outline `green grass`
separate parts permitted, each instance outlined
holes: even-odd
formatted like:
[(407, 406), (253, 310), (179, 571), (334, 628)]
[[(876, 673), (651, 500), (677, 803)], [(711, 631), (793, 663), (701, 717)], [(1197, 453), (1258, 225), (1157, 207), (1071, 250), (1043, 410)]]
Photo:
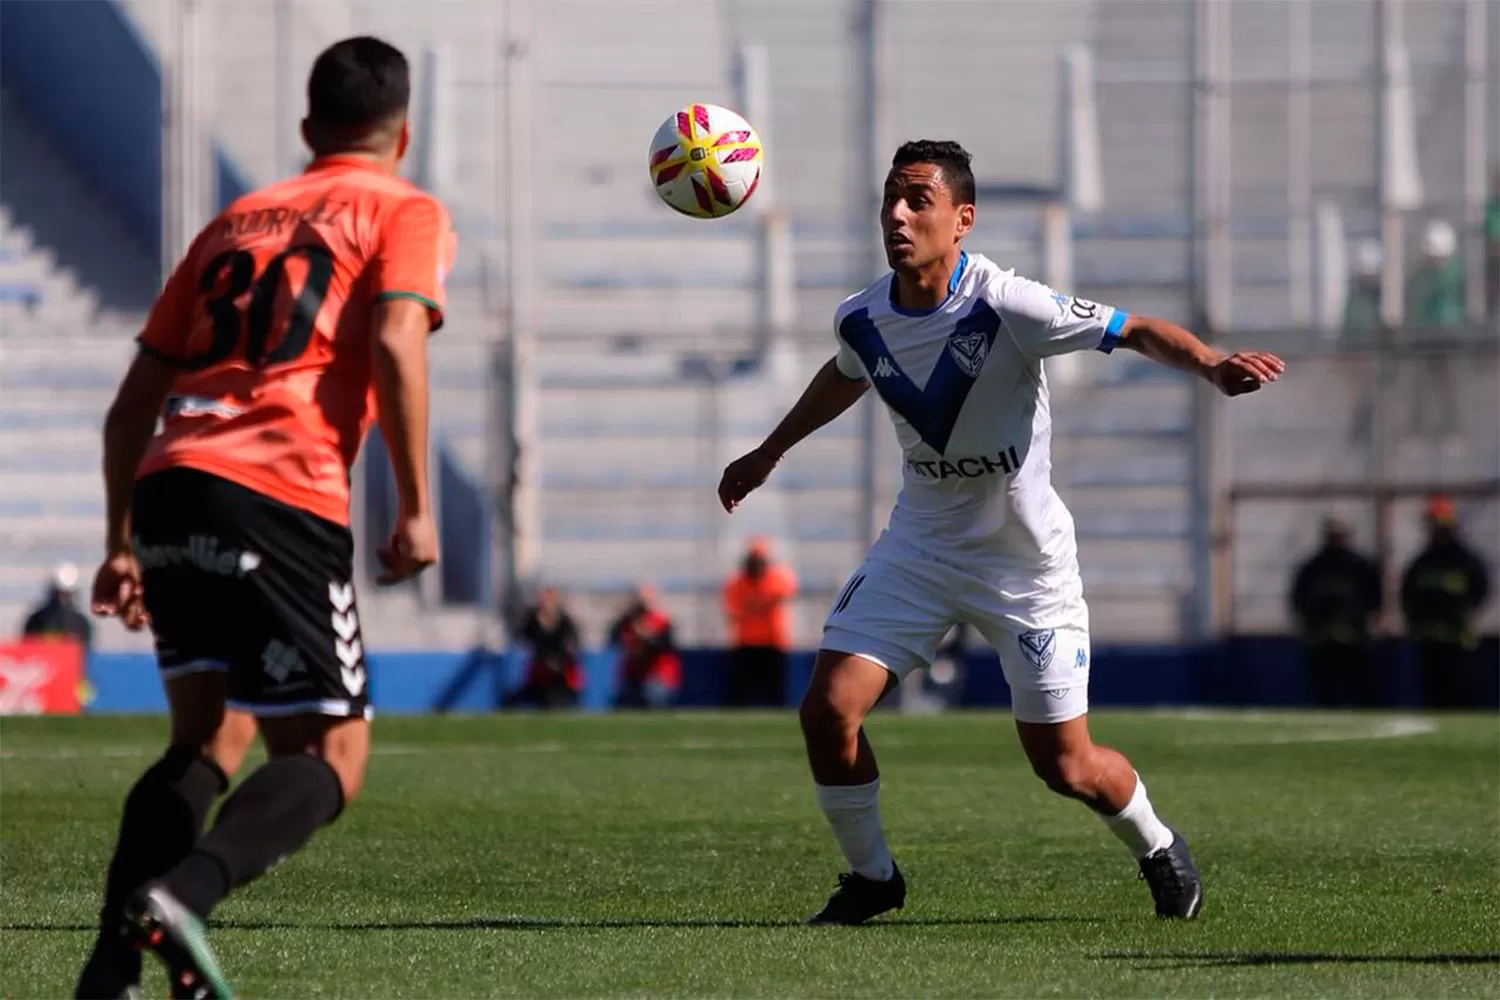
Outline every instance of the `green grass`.
[[(1147, 780), (1158, 809), (1188, 835), (1208, 882), (1205, 914), (1194, 924), (1157, 922), (1131, 859), (1083, 807), (1052, 796), (1029, 774), (1006, 716), (878, 717), (869, 728), (885, 772), (882, 805), (893, 848), (911, 885), (907, 909), (876, 925), (852, 929), (797, 926), (827, 895), (842, 864), (815, 805), (792, 715), (565, 718), (378, 719), (377, 750), (365, 796), (304, 852), (217, 910), (214, 943), (231, 981), (247, 996), (1462, 996), (1500, 996), (1500, 721), (1495, 716), (1443, 718), (1434, 732), (1408, 733), (1390, 716), (1277, 715), (1208, 717), (1104, 713), (1095, 718), (1096, 736), (1128, 752)], [(156, 753), (165, 728), (159, 719), (5, 719), (0, 738), (0, 995), (65, 996), (84, 956), (123, 793)], [(148, 970), (147, 990), (163, 991), (158, 972)]]

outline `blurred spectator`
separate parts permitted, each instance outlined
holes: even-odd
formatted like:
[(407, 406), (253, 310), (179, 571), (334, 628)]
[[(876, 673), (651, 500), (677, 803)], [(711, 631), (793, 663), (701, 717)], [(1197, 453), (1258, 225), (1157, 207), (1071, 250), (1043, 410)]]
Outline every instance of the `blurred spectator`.
[(538, 603), (526, 612), (516, 634), (531, 648), (525, 682), (503, 700), (503, 707), (526, 705), (542, 708), (573, 707), (578, 701), (579, 677), (580, 634), (575, 621), (565, 608), (557, 587), (547, 587), (541, 593)]
[(1378, 702), (1378, 688), (1371, 655), (1370, 628), (1382, 605), (1382, 578), (1376, 562), (1351, 549), (1349, 527), (1334, 517), (1324, 521), (1322, 547), (1296, 570), (1291, 590), (1290, 605), (1304, 643), (1307, 667), (1315, 704), (1328, 707), (1353, 705), (1370, 706)]
[(1488, 574), (1480, 557), (1459, 538), (1455, 506), (1448, 497), (1435, 496), (1429, 500), (1426, 516), (1430, 540), (1402, 575), (1401, 602), (1408, 636), (1416, 642), (1424, 703), (1435, 708), (1475, 706), (1478, 697), (1475, 652), (1477, 642), (1470, 622), (1487, 597), (1489, 588)]
[(621, 708), (664, 708), (673, 704), (680, 684), (681, 666), (674, 641), (672, 621), (656, 604), (654, 590), (646, 584), (637, 589), (624, 613), (610, 629), (610, 640), (621, 650), (621, 678), (615, 704)]
[(767, 541), (757, 539), (752, 541), (739, 572), (727, 582), (723, 596), (731, 646), (729, 660), (729, 703), (733, 706), (781, 706), (785, 704), (785, 675), (790, 638), (789, 601), (796, 595), (796, 581), (790, 569), (773, 563)]
[(1485, 224), (1486, 249), (1487, 315), (1493, 320), (1500, 320), (1500, 162), (1497, 162), (1492, 173), (1492, 192), (1486, 207)]
[(1420, 327), (1446, 327), (1466, 323), (1466, 280), (1463, 262), (1457, 255), (1457, 236), (1451, 224), (1440, 218), (1429, 222), (1423, 238), (1423, 259), (1414, 270), (1408, 282), (1406, 294), (1406, 315), (1409, 322)]
[(1381, 327), (1381, 286), (1384, 257), (1380, 242), (1366, 239), (1355, 246), (1353, 270), (1348, 286), (1342, 330), (1345, 335), (1373, 333)]
[(961, 621), (951, 626), (947, 635), (940, 641), (938, 650), (931, 666), (925, 673), (924, 690), (943, 705), (957, 705), (962, 697), (969, 645), (969, 626)]
[(55, 570), (44, 601), (28, 616), (23, 628), (23, 637), (35, 639), (68, 639), (78, 641), (86, 651), (91, 647), (92, 626), (87, 615), (77, 607), (78, 570), (73, 564), (61, 564)]

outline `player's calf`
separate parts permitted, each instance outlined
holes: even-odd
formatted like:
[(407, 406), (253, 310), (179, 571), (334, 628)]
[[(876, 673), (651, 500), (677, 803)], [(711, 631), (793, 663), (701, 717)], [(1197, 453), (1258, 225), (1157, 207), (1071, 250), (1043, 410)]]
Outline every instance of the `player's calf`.
[(334, 821), (362, 783), (368, 751), (368, 723), (362, 718), (297, 716), (260, 720), (271, 758), (241, 783), (220, 810), (214, 826), (185, 859), (163, 878), (162, 885), (200, 918), (206, 919), (218, 902), (232, 890), (254, 880), (300, 849), (319, 828)]
[(863, 719), (895, 681), (888, 671), (868, 659), (827, 650), (821, 652), (799, 712), (818, 802), (851, 869), (840, 877), (840, 886), (812, 923), (858, 923), (904, 904), (905, 887), (886, 844), (878, 807), (879, 775), (874, 753), (862, 729)]
[(1142, 876), (1150, 885), (1158, 916), (1188, 918), (1196, 916), (1202, 901), (1201, 879), (1184, 840), (1158, 817), (1140, 778), (1123, 754), (1092, 742), (1085, 715), (1057, 723), (1017, 722), (1018, 733), (1034, 771), (1054, 791), (1087, 804), (1139, 862)]

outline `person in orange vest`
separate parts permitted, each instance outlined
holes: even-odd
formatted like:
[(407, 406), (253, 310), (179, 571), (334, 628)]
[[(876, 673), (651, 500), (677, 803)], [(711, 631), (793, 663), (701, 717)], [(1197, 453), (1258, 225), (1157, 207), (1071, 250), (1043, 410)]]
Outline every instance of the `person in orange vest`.
[(790, 569), (772, 561), (768, 543), (762, 538), (751, 542), (740, 571), (725, 585), (723, 597), (730, 641), (728, 700), (732, 707), (785, 705), (785, 675), (790, 636), (789, 602), (796, 594), (796, 580)]

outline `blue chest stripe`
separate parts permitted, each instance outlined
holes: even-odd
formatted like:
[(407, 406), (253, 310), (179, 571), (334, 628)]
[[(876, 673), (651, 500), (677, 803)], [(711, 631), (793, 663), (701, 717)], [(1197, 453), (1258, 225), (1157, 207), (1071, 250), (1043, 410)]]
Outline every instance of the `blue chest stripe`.
[[(917, 431), (923, 441), (940, 454), (944, 453), (965, 401), (994, 343), (1000, 324), (999, 316), (982, 300), (975, 303), (969, 314), (956, 323), (925, 386), (919, 389), (897, 364), (865, 307), (847, 316), (839, 327), (840, 336), (858, 355), (882, 399)], [(955, 353), (971, 359), (972, 374), (956, 360)], [(975, 349), (980, 342), (984, 345), (982, 354)]]

